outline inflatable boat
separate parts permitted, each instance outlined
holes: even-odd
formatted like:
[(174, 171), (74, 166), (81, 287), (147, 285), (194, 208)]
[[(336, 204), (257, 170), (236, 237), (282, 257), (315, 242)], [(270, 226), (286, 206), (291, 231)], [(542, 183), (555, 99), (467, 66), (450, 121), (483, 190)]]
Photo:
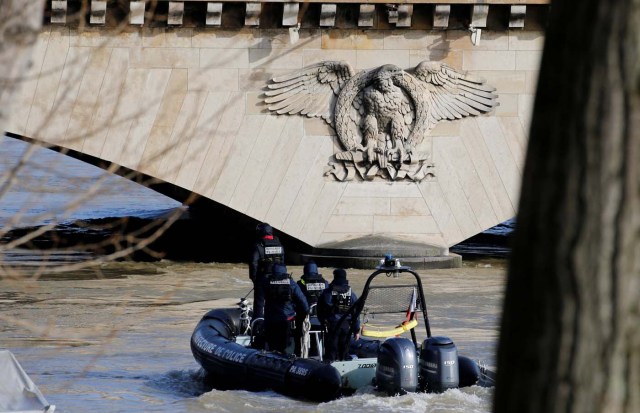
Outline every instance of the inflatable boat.
[[(346, 323), (359, 319), (362, 325), (360, 339), (340, 344), (349, 347), (350, 359), (328, 363), (323, 362), (323, 331), (317, 320), (311, 319), (311, 328), (304, 330), (301, 342), (303, 358), (262, 350), (261, 319), (251, 321), (251, 307), (244, 298), (237, 307), (210, 310), (198, 323), (191, 338), (192, 353), (214, 387), (221, 389), (273, 390), (289, 396), (321, 402), (348, 395), (365, 386), (372, 386), (390, 395), (421, 391), (442, 392), (448, 389), (476, 385), (488, 387), (494, 385), (495, 374), (476, 361), (458, 354), (456, 345), (446, 336), (432, 336), (421, 279), (418, 274), (392, 257), (388, 255), (368, 278), (359, 299), (352, 305), (338, 323)], [(418, 341), (416, 330), (422, 324), (426, 335), (422, 342)], [(380, 274), (388, 275), (378, 280)]]

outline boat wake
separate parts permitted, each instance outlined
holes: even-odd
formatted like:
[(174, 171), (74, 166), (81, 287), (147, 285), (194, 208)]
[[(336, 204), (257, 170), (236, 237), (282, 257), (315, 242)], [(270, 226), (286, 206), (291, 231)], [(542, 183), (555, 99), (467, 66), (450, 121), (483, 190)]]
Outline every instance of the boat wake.
[(178, 398), (191, 397), (198, 397), (212, 390), (212, 386), (208, 384), (205, 379), (205, 375), (201, 368), (191, 370), (172, 370), (158, 377), (151, 378), (144, 384), (165, 394), (170, 394)]
[[(489, 413), (494, 389), (477, 386), (457, 389), (451, 389), (443, 393), (409, 393), (400, 396), (386, 397), (372, 386), (367, 386), (357, 390), (354, 395), (323, 403), (316, 403), (292, 399), (272, 391), (253, 392), (242, 390), (227, 391), (213, 390), (198, 397), (197, 403), (208, 411), (215, 412), (281, 412), (285, 410), (289, 413), (304, 413), (308, 412), (323, 413), (329, 411), (337, 413), (353, 413), (353, 411), (365, 411), (369, 413), (413, 413), (417, 411), (427, 413), (451, 412), (470, 413)], [(242, 401), (240, 410), (238, 400)]]

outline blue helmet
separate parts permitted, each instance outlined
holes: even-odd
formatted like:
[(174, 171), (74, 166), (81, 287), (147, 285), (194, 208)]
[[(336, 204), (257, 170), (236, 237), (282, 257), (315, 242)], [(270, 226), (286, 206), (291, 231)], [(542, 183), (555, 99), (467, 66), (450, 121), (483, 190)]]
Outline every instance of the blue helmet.
[(310, 261), (304, 265), (304, 268), (303, 273), (306, 275), (312, 275), (310, 274), (317, 275), (318, 273), (318, 268), (315, 262), (314, 261)]
[(273, 274), (287, 274), (287, 268), (285, 264), (281, 263), (275, 263), (272, 270)]

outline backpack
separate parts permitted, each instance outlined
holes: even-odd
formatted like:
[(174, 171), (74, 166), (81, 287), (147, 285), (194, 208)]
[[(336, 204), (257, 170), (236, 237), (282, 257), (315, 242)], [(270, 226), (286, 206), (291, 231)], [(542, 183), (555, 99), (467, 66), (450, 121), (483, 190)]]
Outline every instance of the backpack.
[(261, 254), (261, 257), (259, 261), (259, 268), (263, 274), (268, 274), (272, 272), (272, 268), (274, 263), (284, 263), (284, 251), (282, 246), (278, 240), (274, 238), (273, 240), (265, 239), (261, 240), (261, 244), (263, 248), (264, 254)]
[(319, 274), (307, 274), (309, 275), (304, 275), (301, 279), (302, 288), (305, 295), (308, 298), (309, 304), (315, 304), (326, 287), (325, 279)]
[(271, 274), (268, 279), (268, 284), (267, 295), (269, 299), (280, 302), (286, 302), (292, 300), (291, 293), (291, 289), (290, 278), (289, 274), (283, 273), (278, 274)]
[(336, 314), (341, 313), (345, 313), (350, 307), (352, 303), (352, 292), (350, 286), (339, 286), (333, 285), (331, 293), (333, 305), (333, 312)]

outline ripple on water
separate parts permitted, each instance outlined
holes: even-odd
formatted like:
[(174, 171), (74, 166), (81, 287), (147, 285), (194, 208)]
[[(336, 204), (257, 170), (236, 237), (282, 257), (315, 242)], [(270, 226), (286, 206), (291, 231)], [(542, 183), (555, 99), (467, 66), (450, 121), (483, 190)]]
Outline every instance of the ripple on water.
[(187, 397), (197, 397), (211, 390), (211, 387), (205, 384), (203, 370), (172, 370), (158, 377), (153, 377), (146, 382), (147, 386), (164, 393), (173, 395), (180, 398)]

